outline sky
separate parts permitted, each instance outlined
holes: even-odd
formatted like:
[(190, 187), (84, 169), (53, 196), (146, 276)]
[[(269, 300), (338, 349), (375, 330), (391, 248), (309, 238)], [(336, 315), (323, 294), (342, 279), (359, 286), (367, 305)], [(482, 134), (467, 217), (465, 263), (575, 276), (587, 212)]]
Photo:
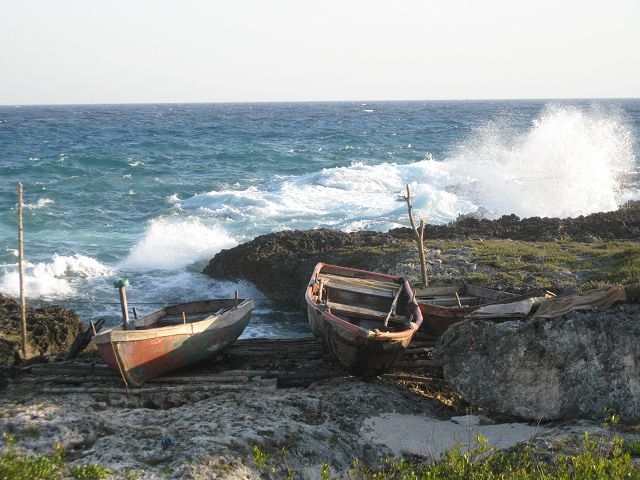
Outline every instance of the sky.
[(53, 104), (239, 102), (286, 101), (508, 99), (543, 98), (640, 98), (640, 0), (621, 0), (221, 0), (0, 0), (0, 105)]

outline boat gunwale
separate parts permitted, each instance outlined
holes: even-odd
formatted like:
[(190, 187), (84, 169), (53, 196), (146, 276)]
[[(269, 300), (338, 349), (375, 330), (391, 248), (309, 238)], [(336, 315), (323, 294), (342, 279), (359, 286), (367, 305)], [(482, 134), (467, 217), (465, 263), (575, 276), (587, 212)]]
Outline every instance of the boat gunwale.
[[(320, 314), (327, 321), (336, 327), (353, 333), (358, 337), (381, 342), (388, 341), (401, 341), (412, 337), (420, 327), (423, 321), (423, 316), (410, 285), (407, 279), (398, 276), (385, 274), (346, 267), (319, 262), (315, 267), (312, 274), (310, 282), (306, 290), (305, 295), (308, 307), (313, 309)], [(311, 292), (314, 279), (317, 279), (324, 267), (329, 267), (329, 270), (347, 273), (347, 278), (366, 278), (377, 277), (383, 280), (390, 280), (404, 290), (409, 295), (410, 299), (408, 305), (413, 308), (414, 320), (409, 323), (409, 327), (399, 332), (385, 332), (359, 326), (339, 317), (332, 313), (330, 309), (323, 309), (322, 304), (316, 304), (313, 299)]]
[[(96, 345), (121, 342), (140, 341), (171, 336), (190, 336), (234, 324), (241, 318), (251, 313), (254, 303), (252, 299), (245, 299), (237, 305), (217, 315), (213, 313), (209, 316), (201, 320), (173, 325), (127, 330), (123, 330), (123, 325), (119, 325), (93, 336), (91, 340)], [(142, 317), (132, 322), (136, 325), (142, 325), (151, 318), (156, 317), (156, 321), (163, 317), (158, 315), (166, 309), (162, 309)], [(194, 304), (200, 301), (183, 303), (174, 306)]]

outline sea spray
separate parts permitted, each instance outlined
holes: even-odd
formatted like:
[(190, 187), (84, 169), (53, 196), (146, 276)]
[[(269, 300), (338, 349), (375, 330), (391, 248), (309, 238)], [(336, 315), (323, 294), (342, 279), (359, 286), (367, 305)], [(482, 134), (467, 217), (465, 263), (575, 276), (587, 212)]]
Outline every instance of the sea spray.
[(222, 229), (214, 225), (210, 227), (204, 225), (200, 219), (191, 217), (185, 219), (161, 218), (150, 221), (144, 236), (131, 250), (127, 258), (118, 267), (122, 269), (147, 270), (165, 270), (174, 271), (199, 261), (208, 260), (223, 248), (229, 248), (236, 245), (235, 241)]
[[(328, 227), (347, 231), (366, 229), (381, 231), (406, 224), (405, 211), (395, 201), (406, 185), (410, 185), (416, 196), (414, 204), (417, 215), (434, 224), (450, 222), (460, 214), (480, 212), (492, 218), (512, 213), (522, 216), (568, 217), (613, 210), (626, 199), (637, 197), (637, 191), (630, 192), (631, 184), (627, 183), (629, 173), (635, 170), (634, 142), (630, 128), (616, 112), (563, 106), (549, 106), (527, 126), (517, 123), (508, 115), (495, 117), (474, 127), (471, 135), (450, 148), (450, 152), (438, 160), (428, 152), (424, 159), (409, 163), (380, 163), (373, 165), (359, 161), (302, 175), (273, 178), (270, 182), (238, 191), (212, 191), (182, 202), (184, 207), (196, 206), (225, 221), (232, 220), (236, 226), (254, 227), (252, 235), (267, 233), (275, 229)], [(270, 219), (269, 223), (251, 224), (255, 218)]]
[[(76, 287), (77, 283), (84, 285), (86, 281), (100, 277), (108, 276), (113, 274), (113, 270), (92, 258), (77, 254), (72, 256), (63, 256), (54, 254), (48, 262), (26, 263), (25, 268), (25, 287), (27, 294), (32, 298), (54, 300), (64, 299), (76, 295)], [(5, 265), (5, 271), (0, 277), (0, 291), (8, 295), (16, 297), (19, 295), (18, 287), (17, 271), (13, 266)]]
[(519, 131), (499, 121), (489, 122), (476, 129), (474, 135), (458, 146), (458, 151), (442, 163), (450, 175), (450, 183), (445, 188), (485, 209), (495, 217), (505, 214), (514, 213), (522, 217), (538, 216), (547, 217), (574, 217), (600, 211), (616, 210), (629, 186), (624, 183), (635, 166), (632, 132), (617, 115), (597, 110), (585, 110), (574, 107), (553, 106), (546, 109), (540, 117), (534, 120), (529, 130)]

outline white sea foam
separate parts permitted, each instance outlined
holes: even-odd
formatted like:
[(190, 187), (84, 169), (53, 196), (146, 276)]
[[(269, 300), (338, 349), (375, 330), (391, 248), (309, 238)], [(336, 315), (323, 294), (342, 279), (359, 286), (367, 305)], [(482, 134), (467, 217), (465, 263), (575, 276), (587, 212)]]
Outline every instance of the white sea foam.
[(166, 197), (167, 202), (173, 205), (178, 205), (180, 202), (179, 194), (175, 193), (171, 195)]
[(34, 203), (25, 203), (24, 206), (25, 209), (37, 210), (40, 209), (47, 207), (46, 206), (54, 203), (54, 201), (48, 198), (40, 198)]
[[(636, 169), (631, 130), (616, 113), (575, 107), (552, 106), (547, 108), (526, 130), (516, 130), (508, 118), (493, 120), (480, 127), (444, 159), (435, 160), (429, 155), (423, 160), (408, 164), (383, 163), (374, 166), (358, 162), (346, 167), (331, 168), (298, 177), (279, 178), (266, 189), (252, 187), (242, 191), (211, 192), (194, 197), (181, 204), (188, 209), (199, 208), (215, 216), (234, 220), (233, 228), (240, 229), (257, 224), (259, 232), (287, 228), (314, 228), (324, 226), (346, 230), (372, 229), (381, 230), (407, 224), (406, 203), (396, 201), (410, 184), (415, 215), (429, 223), (446, 223), (460, 215), (481, 211), (491, 217), (514, 213), (522, 217), (536, 216), (571, 217), (615, 209), (626, 200), (640, 197), (636, 186), (626, 182), (628, 175)], [(250, 234), (246, 232), (235, 232), (241, 236)]]
[(496, 215), (514, 213), (520, 216), (574, 217), (600, 211), (612, 211), (627, 198), (637, 197), (637, 192), (630, 192), (624, 185), (625, 177), (634, 170), (633, 138), (630, 130), (616, 114), (592, 110), (557, 106), (547, 108), (527, 132), (517, 132), (504, 122), (491, 122), (478, 129), (475, 134), (460, 146), (457, 152), (442, 163), (450, 183), (445, 188), (459, 196), (466, 198)]
[[(392, 190), (400, 190), (396, 186), (401, 184), (394, 176), (395, 167), (387, 165), (373, 166), (358, 165), (325, 170), (304, 176), (282, 179), (266, 191), (253, 187), (240, 191), (209, 192), (184, 201), (182, 207), (191, 211), (197, 209), (201, 213), (205, 212), (225, 222), (225, 227), (233, 230), (235, 235), (245, 237), (276, 230), (291, 228), (304, 229), (322, 227), (344, 228), (347, 223), (364, 220), (366, 224), (372, 217), (377, 221), (381, 215), (396, 207), (394, 197), (388, 193)], [(380, 175), (374, 171), (390, 173)]]
[[(62, 256), (54, 254), (50, 262), (26, 263), (24, 280), (25, 290), (29, 298), (44, 299), (52, 299), (65, 298), (71, 296), (75, 293), (75, 283), (113, 274), (111, 269), (92, 258), (78, 254), (71, 256)], [(17, 297), (20, 293), (18, 268), (13, 266), (6, 270), (0, 279), (0, 291), (10, 296)]]
[(460, 213), (469, 213), (478, 209), (474, 204), (445, 190), (448, 176), (440, 161), (405, 165), (387, 163), (369, 165), (359, 162), (347, 167), (332, 168), (297, 177), (282, 178), (267, 190), (251, 187), (241, 191), (210, 192), (196, 196), (181, 203), (182, 208), (191, 211), (205, 212), (224, 221), (224, 227), (233, 230), (235, 238), (248, 238), (265, 232), (289, 229), (334, 228), (345, 231), (370, 230), (386, 231), (390, 228), (407, 225), (407, 207), (401, 196), (410, 183), (415, 211), (429, 223), (441, 223), (449, 221)]
[(163, 218), (152, 220), (149, 224), (143, 239), (134, 246), (127, 257), (119, 267), (123, 269), (157, 270), (176, 270), (198, 261), (210, 259), (216, 253), (222, 249), (234, 246), (236, 242), (229, 234), (217, 226), (205, 226), (199, 218), (189, 217), (191, 218)]

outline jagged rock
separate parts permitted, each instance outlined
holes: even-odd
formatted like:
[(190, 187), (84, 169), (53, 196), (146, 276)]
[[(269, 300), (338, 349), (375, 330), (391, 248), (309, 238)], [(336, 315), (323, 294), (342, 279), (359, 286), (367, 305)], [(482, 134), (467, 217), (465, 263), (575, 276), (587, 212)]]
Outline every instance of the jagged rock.
[(441, 337), (436, 348), (436, 357), (442, 365), (445, 378), (468, 402), (492, 412), (534, 421), (573, 418), (601, 419), (615, 412), (625, 422), (640, 422), (640, 304), (623, 304), (608, 310), (582, 313), (575, 312), (552, 319), (538, 319), (497, 323), (489, 321), (467, 321), (451, 326)]
[[(77, 314), (56, 305), (43, 308), (27, 309), (27, 345), (29, 357), (55, 355), (67, 351), (80, 331), (84, 330), (83, 325)], [(15, 300), (0, 294), (0, 365), (13, 365), (16, 361), (18, 351), (22, 347), (21, 332), (21, 315), (19, 306)]]
[[(474, 215), (461, 215), (455, 221), (445, 225), (427, 225), (424, 238), (437, 239), (508, 239), (522, 241), (571, 241), (582, 242), (627, 240), (640, 241), (640, 201), (629, 201), (616, 210), (609, 212), (601, 212), (574, 218), (549, 218), (533, 217), (521, 219), (513, 214), (503, 216), (495, 220), (478, 218)], [(408, 228), (400, 228), (388, 232), (399, 237), (409, 237), (415, 234)]]

